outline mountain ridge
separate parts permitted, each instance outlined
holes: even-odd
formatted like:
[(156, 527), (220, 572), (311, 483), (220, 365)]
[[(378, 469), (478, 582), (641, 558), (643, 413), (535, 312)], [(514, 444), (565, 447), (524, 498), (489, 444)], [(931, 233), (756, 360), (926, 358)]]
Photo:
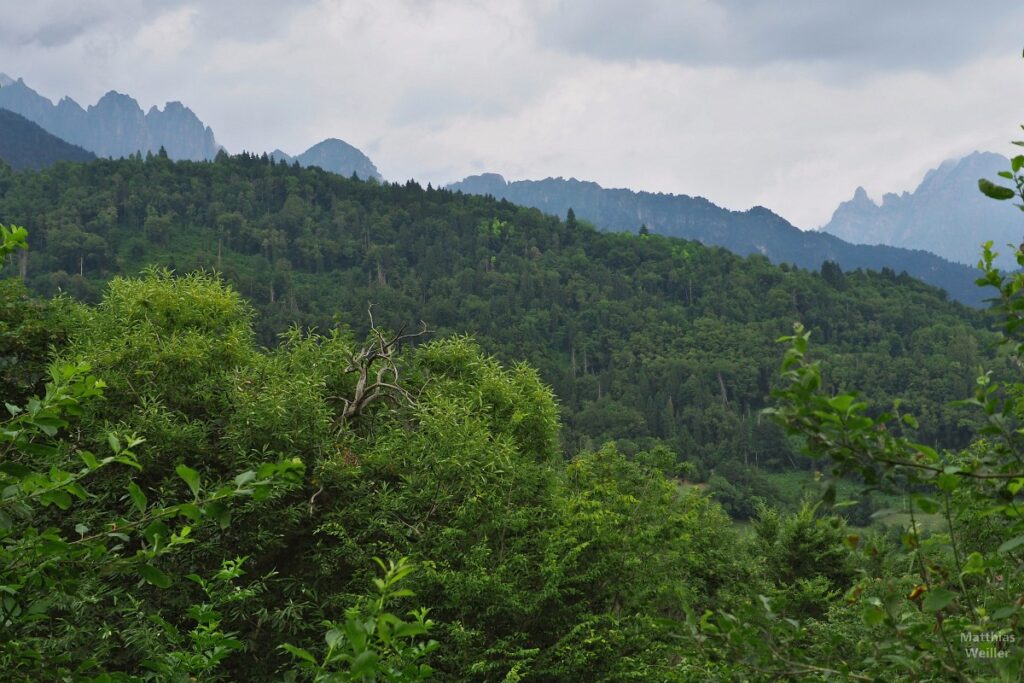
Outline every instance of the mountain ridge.
[(879, 203), (872, 201), (862, 187), (858, 187), (852, 199), (839, 204), (828, 223), (821, 227), (820, 231), (854, 243), (925, 249), (951, 261), (967, 264), (978, 262), (982, 242), (991, 240), (1002, 255), (996, 263), (1005, 268), (1016, 268), (1011, 251), (1002, 247), (1009, 243), (1016, 244), (1021, 241), (1019, 215), (1009, 202), (995, 202), (982, 195), (977, 188), (978, 178), (996, 179), (996, 174), (1010, 167), (1009, 159), (997, 153), (976, 151), (961, 158), (948, 159), (926, 173), (913, 192), (885, 193)]
[(924, 250), (852, 244), (828, 233), (800, 230), (769, 209), (759, 206), (743, 211), (726, 210), (705, 198), (678, 194), (655, 193), (619, 188), (605, 188), (595, 182), (561, 178), (509, 181), (496, 172), (467, 177), (446, 187), (451, 190), (492, 196), (561, 216), (572, 208), (576, 217), (592, 222), (601, 230), (637, 232), (643, 224), (652, 232), (699, 241), (707, 245), (721, 246), (740, 255), (761, 254), (776, 263), (785, 263), (816, 270), (826, 261), (834, 261), (845, 270), (865, 269), (902, 271), (946, 290), (953, 299), (976, 306), (981, 305), (985, 295), (974, 283), (977, 276), (973, 268), (941, 258)]
[[(7, 109), (33, 122), (52, 135), (104, 157), (121, 158), (137, 153), (157, 153), (162, 146), (172, 160), (212, 160), (222, 148), (217, 142), (211, 128), (205, 125), (191, 109), (178, 100), (167, 101), (162, 109), (153, 104), (146, 112), (132, 96), (113, 90), (108, 91), (96, 103), (85, 108), (68, 96), (61, 97), (56, 104), (27, 85), (22, 78), (15, 79), (0, 72), (0, 108)], [(347, 176), (355, 174), (364, 179), (373, 178), (382, 182), (382, 176), (370, 158), (358, 148), (336, 137), (328, 137), (294, 157), (276, 148), (269, 156), (275, 160), (298, 161), (301, 166), (317, 166), (327, 171)]]
[(211, 160), (220, 148), (210, 127), (205, 125), (192, 110), (177, 101), (168, 101), (162, 110), (154, 105), (146, 113), (133, 97), (113, 90), (109, 91), (94, 104), (84, 108), (71, 98), (64, 95), (56, 104), (27, 85), (22, 78), (14, 79), (0, 73), (0, 107), (14, 112), (35, 123), (52, 135), (104, 157), (125, 157), (135, 153), (157, 152), (162, 146), (172, 159)]

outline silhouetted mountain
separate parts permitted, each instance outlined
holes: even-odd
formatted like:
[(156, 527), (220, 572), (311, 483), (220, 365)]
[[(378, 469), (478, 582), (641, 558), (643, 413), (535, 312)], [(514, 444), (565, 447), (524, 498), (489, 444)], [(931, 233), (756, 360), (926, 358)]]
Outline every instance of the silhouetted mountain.
[(700, 241), (705, 244), (721, 246), (741, 255), (760, 253), (777, 263), (790, 263), (803, 268), (819, 269), (824, 261), (837, 262), (843, 270), (865, 269), (902, 271), (944, 289), (956, 300), (974, 305), (979, 305), (987, 294), (975, 285), (976, 271), (972, 268), (948, 261), (925, 251), (882, 246), (854, 245), (828, 234), (812, 231), (802, 231), (764, 207), (756, 207), (744, 212), (726, 210), (701, 197), (632, 191), (627, 189), (606, 189), (595, 183), (561, 178), (508, 182), (498, 174), (485, 174), (469, 177), (447, 187), (464, 193), (489, 195), (563, 216), (571, 207), (577, 217), (593, 223), (602, 230), (637, 232), (643, 224), (656, 233)]
[(861, 244), (878, 244), (925, 249), (950, 260), (970, 264), (977, 263), (981, 252), (980, 244), (990, 239), (1003, 255), (998, 262), (1005, 267), (1016, 267), (1005, 244), (1018, 244), (1022, 239), (1021, 214), (1010, 202), (995, 202), (979, 192), (977, 182), (980, 177), (998, 181), (996, 173), (1009, 169), (1010, 161), (999, 154), (975, 152), (961, 159), (948, 160), (927, 173), (913, 193), (884, 194), (881, 206), (869, 199), (863, 188), (858, 188), (851, 200), (839, 205), (828, 224), (820, 229), (848, 241)]
[(33, 122), (11, 111), (0, 109), (0, 159), (16, 170), (45, 168), (59, 161), (87, 161), (95, 159), (95, 155), (85, 149), (72, 145), (49, 133)]
[(328, 138), (295, 157), (289, 155), (278, 149), (269, 155), (276, 160), (284, 160), (290, 163), (297, 160), (301, 166), (307, 167), (315, 166), (340, 175), (349, 176), (355, 173), (362, 179), (374, 178), (382, 181), (382, 177), (373, 163), (362, 151), (343, 141), (335, 138)]
[(107, 93), (94, 105), (84, 109), (72, 99), (64, 97), (56, 105), (26, 85), (20, 77), (16, 82), (0, 73), (0, 108), (8, 109), (34, 122), (53, 135), (105, 157), (125, 157), (137, 152), (156, 152), (162, 146), (172, 159), (211, 160), (219, 149), (211, 129), (205, 126), (192, 111), (179, 102), (168, 102), (163, 110), (154, 107), (146, 114), (132, 97), (112, 91)]

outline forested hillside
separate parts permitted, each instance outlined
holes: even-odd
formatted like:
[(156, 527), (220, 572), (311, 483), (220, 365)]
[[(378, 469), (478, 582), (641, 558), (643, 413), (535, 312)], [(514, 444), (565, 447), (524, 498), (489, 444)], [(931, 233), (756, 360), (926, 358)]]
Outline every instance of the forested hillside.
[[(0, 667), (9, 681), (425, 680), (610, 680), (657, 675), (672, 652), (673, 628), (685, 602), (701, 609), (730, 600), (731, 587), (759, 581), (735, 550), (737, 535), (719, 507), (697, 491), (682, 492), (657, 469), (658, 453), (631, 462), (611, 448), (580, 455), (567, 467), (560, 454), (555, 398), (525, 363), (505, 369), (464, 338), (438, 339), (410, 348), (407, 340), (375, 327), (368, 336), (290, 334), (271, 350), (256, 347), (249, 304), (211, 276), (179, 277), (156, 271), (141, 278), (112, 280), (97, 307), (29, 301), (14, 280), (5, 280), (1, 332), (10, 333), (21, 355), (6, 358), (1, 375), (21, 392), (30, 389), (48, 338), (59, 345), (45, 391), (26, 401), (6, 392), (9, 417), (0, 423), (0, 586)], [(700, 676), (719, 667), (697, 658), (677, 673)], [(653, 542), (658, 556), (638, 563)]]
[(6, 109), (0, 109), (0, 160), (15, 169), (37, 169), (49, 166), (59, 161), (77, 161), (82, 162), (94, 159), (95, 155), (82, 148), (70, 144), (47, 132), (34, 123)]
[[(912, 248), (898, 248), (874, 244), (852, 243), (828, 234), (798, 228), (767, 208), (758, 206), (745, 211), (732, 211), (721, 207), (702, 197), (605, 188), (593, 182), (556, 178), (508, 182), (498, 174), (482, 174), (451, 184), (448, 188), (476, 194), (486, 194), (561, 215), (571, 209), (603, 230), (638, 232), (643, 225), (651, 232), (700, 241), (704, 244), (722, 246), (739, 255), (762, 254), (775, 263), (786, 263), (816, 270), (826, 261), (834, 261), (847, 270), (888, 268), (909, 274), (946, 290), (953, 299), (973, 305), (981, 306), (983, 293), (973, 284), (976, 276), (973, 268), (949, 261), (928, 251), (919, 243)], [(978, 239), (971, 249), (978, 251), (982, 240)]]
[[(0, 225), (0, 257), (20, 253), (0, 280), (0, 381), (9, 417), (0, 423), (0, 667), (10, 680), (143, 681), (647, 681), (1016, 680), (1020, 675), (1021, 483), (1020, 383), (1001, 386), (990, 373), (961, 384), (959, 364), (991, 360), (996, 340), (1010, 369), (1020, 367), (1022, 274), (1006, 278), (986, 249), (981, 280), (997, 294), (992, 310), (999, 333), (981, 331), (977, 313), (946, 301), (930, 287), (891, 273), (800, 272), (667, 238), (609, 234), (490, 199), (351, 180), (244, 157), (191, 165), (157, 157), (2, 174), (2, 212), (22, 212), (33, 231)], [(792, 513), (756, 501), (749, 532), (736, 528), (713, 498), (677, 479), (695, 467), (717, 472), (751, 454), (754, 468), (779, 464), (780, 456), (719, 441), (708, 426), (760, 430), (754, 443), (799, 444), (833, 486)], [(845, 476), (904, 503), (907, 529), (854, 529), (837, 514), (834, 484)], [(649, 409), (617, 382), (658, 393), (675, 368), (698, 389), (664, 415), (660, 440), (618, 416)], [(497, 362), (466, 337), (400, 327), (418, 312), (447, 329), (479, 329), (479, 341), (505, 357), (535, 356), (568, 397), (562, 406), (530, 364)], [(145, 261), (178, 267), (216, 266), (250, 295), (258, 310), (216, 275), (149, 268), (140, 276), (104, 278)], [(271, 332), (295, 321), (326, 321), (330, 308), (361, 329)], [(68, 287), (93, 303), (29, 297), (18, 274), (42, 289)], [(910, 392), (902, 405), (869, 404), (842, 389), (865, 385), (883, 400), (889, 390)], [(801, 317), (816, 329), (792, 326), (784, 347), (769, 351), (786, 318)], [(782, 372), (759, 369), (760, 356), (782, 358)], [(770, 385), (776, 390), (767, 413), (755, 411)], [(952, 396), (966, 397), (961, 414), (944, 405)], [(956, 451), (933, 448), (927, 441), (967, 445)], [(554, 304), (531, 305), (538, 290)], [(750, 495), (725, 500), (734, 510)], [(620, 444), (590, 447), (607, 436)]]
[(417, 327), (421, 320), (438, 335), (472, 333), (485, 351), (508, 363), (528, 360), (554, 390), (563, 413), (562, 447), (570, 454), (614, 439), (627, 454), (664, 444), (686, 466), (679, 473), (696, 480), (713, 479), (732, 513), (752, 515), (755, 494), (771, 499), (774, 491), (750, 471), (804, 468), (796, 449), (759, 411), (765, 408), (780, 354), (774, 340), (799, 319), (809, 326), (829, 362), (827, 386), (836, 390), (855, 385), (881, 406), (909, 391), (906, 407), (929, 419), (918, 438), (934, 445), (965, 446), (970, 423), (963, 408), (950, 408), (948, 398), (970, 393), (974, 369), (991, 351), (981, 314), (946, 300), (936, 289), (891, 271), (846, 273), (829, 263), (818, 273), (771, 265), (763, 256), (741, 258), (721, 249), (665, 237), (602, 233), (571, 218), (567, 222), (504, 202), (408, 184), (382, 185), (269, 162), (266, 158), (221, 156), (215, 163), (174, 162), (160, 157), (61, 166), (41, 173), (0, 175), (0, 220), (25, 224), (33, 237), (25, 269), (32, 288), (49, 296), (61, 289), (89, 302), (98, 299), (104, 280), (157, 264), (183, 273), (199, 268), (217, 270), (256, 306), (258, 341), (269, 346), (293, 323), (326, 331), (337, 322), (365, 334), (370, 302), (377, 322), (393, 329)]

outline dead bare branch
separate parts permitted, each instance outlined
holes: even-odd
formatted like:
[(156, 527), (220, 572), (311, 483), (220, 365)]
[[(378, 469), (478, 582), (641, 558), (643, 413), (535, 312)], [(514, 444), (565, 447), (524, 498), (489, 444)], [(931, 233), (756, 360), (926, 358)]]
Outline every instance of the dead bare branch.
[(390, 336), (376, 326), (372, 311), (373, 306), (370, 302), (367, 311), (370, 322), (370, 335), (365, 345), (352, 355), (343, 373), (357, 375), (352, 397), (337, 397), (343, 408), (333, 423), (338, 429), (363, 414), (367, 407), (380, 400), (388, 400), (396, 404), (415, 405), (417, 397), (401, 386), (396, 358), (402, 343), (425, 335), (431, 332), (423, 321), (418, 332), (406, 333), (404, 326)]

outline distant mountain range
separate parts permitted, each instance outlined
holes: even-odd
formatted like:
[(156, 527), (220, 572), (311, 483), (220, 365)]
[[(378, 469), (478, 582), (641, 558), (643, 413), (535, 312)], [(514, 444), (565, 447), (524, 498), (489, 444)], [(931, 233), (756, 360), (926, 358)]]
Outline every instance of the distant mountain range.
[(379, 181), (383, 179), (373, 162), (360, 150), (341, 140), (334, 138), (329, 138), (311, 147), (301, 154), (293, 157), (277, 149), (269, 155), (276, 160), (284, 160), (290, 163), (296, 160), (302, 167), (310, 167), (315, 166), (340, 175), (350, 176), (354, 173), (361, 179), (373, 178)]
[(758, 207), (742, 212), (727, 210), (699, 197), (634, 191), (626, 189), (606, 189), (595, 183), (561, 178), (508, 182), (498, 174), (482, 174), (449, 185), (448, 189), (471, 194), (488, 195), (563, 216), (572, 208), (577, 217), (589, 221), (604, 230), (637, 232), (644, 224), (651, 232), (700, 241), (707, 245), (721, 246), (741, 255), (762, 254), (775, 263), (790, 263), (803, 268), (818, 270), (825, 261), (837, 262), (843, 270), (863, 269), (903, 271), (926, 282), (944, 288), (953, 299), (972, 305), (980, 305), (988, 294), (973, 284), (978, 275), (975, 269), (939, 257), (925, 251), (883, 246), (855, 245), (823, 232), (802, 231), (766, 208)]
[[(976, 262), (979, 243), (990, 238), (999, 246), (1021, 240), (1021, 217), (1014, 207), (988, 200), (975, 190), (978, 177), (992, 177), (1010, 163), (999, 155), (977, 153), (958, 161), (948, 162), (928, 174), (913, 194), (887, 195), (880, 206), (870, 201), (862, 189), (836, 210), (831, 222), (820, 231), (802, 231), (762, 206), (741, 212), (727, 210), (699, 197), (603, 188), (595, 183), (563, 178), (509, 182), (496, 173), (473, 176), (448, 186), (455, 191), (492, 196), (562, 216), (572, 207), (577, 216), (604, 230), (637, 232), (642, 224), (654, 232), (723, 247), (741, 255), (762, 254), (772, 261), (816, 270), (826, 261), (835, 261), (845, 270), (864, 269), (903, 271), (946, 290), (953, 299), (978, 306), (987, 294), (975, 285), (976, 270), (963, 264)], [(180, 102), (169, 102), (162, 111), (153, 106), (146, 114), (132, 97), (111, 91), (85, 110), (66, 96), (55, 105), (23, 83), (0, 73), (0, 109), (8, 109), (56, 137), (102, 156), (121, 157), (137, 152), (155, 152), (162, 146), (172, 159), (211, 160), (220, 149), (210, 128)], [(275, 149), (271, 157), (344, 175), (383, 180), (374, 163), (358, 149), (340, 139), (328, 138), (294, 157)], [(20, 167), (38, 167), (71, 154), (72, 145), (57, 147), (52, 141), (42, 142), (38, 132), (17, 123), (18, 136), (26, 136), (40, 146), (35, 160), (26, 156), (28, 142), (8, 140), (9, 154)]]
[(30, 169), (40, 169), (61, 161), (86, 162), (96, 158), (94, 154), (80, 147), (72, 145), (49, 133), (36, 124), (13, 112), (0, 108), (0, 159), (15, 170)]
[(171, 158), (195, 160), (212, 159), (219, 149), (211, 129), (203, 124), (192, 111), (179, 102), (168, 102), (162, 111), (154, 106), (145, 114), (138, 102), (129, 96), (112, 91), (104, 95), (96, 104), (84, 109), (70, 97), (64, 97), (56, 104), (31, 88), (20, 78), (15, 80), (0, 74), (0, 107), (14, 112), (34, 122), (53, 135), (105, 157), (124, 157), (139, 152), (157, 152), (162, 146)]
[(851, 242), (862, 244), (880, 244), (927, 250), (950, 260), (968, 264), (978, 263), (981, 251), (980, 244), (991, 239), (997, 251), (1004, 255), (997, 262), (1005, 268), (1017, 267), (1006, 244), (1018, 245), (1024, 234), (1024, 216), (1012, 203), (991, 200), (980, 193), (976, 185), (979, 177), (997, 181), (996, 173), (1010, 169), (1010, 160), (998, 154), (975, 152), (963, 158), (947, 161), (927, 173), (913, 193), (885, 194), (880, 205), (873, 202), (862, 187), (857, 188), (853, 198), (838, 207), (829, 222), (821, 230)]
[[(145, 114), (137, 101), (130, 96), (111, 91), (106, 94), (94, 105), (84, 109), (70, 97), (64, 97), (56, 104), (31, 88), (20, 78), (16, 80), (0, 72), (0, 108), (11, 111), (33, 122), (52, 135), (104, 157), (125, 157), (135, 153), (156, 153), (162, 146), (170, 158), (178, 160), (212, 160), (221, 148), (216, 141), (213, 131), (201, 121), (191, 109), (176, 101), (168, 102), (162, 111), (154, 106)], [(325, 170), (347, 176), (355, 173), (361, 178), (383, 179), (370, 159), (358, 149), (336, 138), (328, 138), (294, 158), (277, 149), (271, 154), (275, 159), (296, 160), (303, 166), (318, 166)]]

